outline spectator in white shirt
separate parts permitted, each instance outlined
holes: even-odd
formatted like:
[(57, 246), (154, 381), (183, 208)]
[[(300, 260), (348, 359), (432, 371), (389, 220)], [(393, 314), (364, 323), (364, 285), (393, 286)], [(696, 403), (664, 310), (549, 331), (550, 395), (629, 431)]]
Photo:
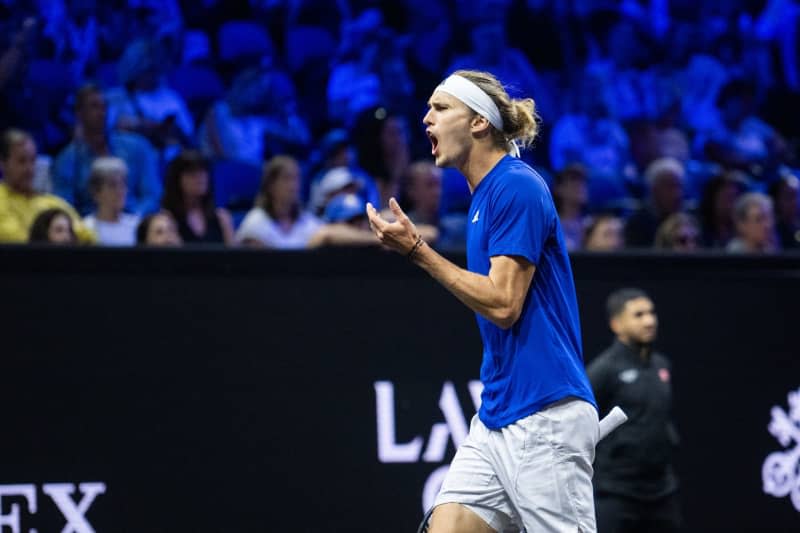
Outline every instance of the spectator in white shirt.
[(136, 215), (123, 212), (127, 195), (127, 178), (128, 170), (125, 161), (120, 158), (107, 156), (96, 158), (91, 167), (88, 184), (89, 190), (96, 204), (96, 211), (84, 218), (84, 223), (98, 235), (98, 244), (109, 246), (130, 246), (135, 244), (135, 232), (140, 218)]

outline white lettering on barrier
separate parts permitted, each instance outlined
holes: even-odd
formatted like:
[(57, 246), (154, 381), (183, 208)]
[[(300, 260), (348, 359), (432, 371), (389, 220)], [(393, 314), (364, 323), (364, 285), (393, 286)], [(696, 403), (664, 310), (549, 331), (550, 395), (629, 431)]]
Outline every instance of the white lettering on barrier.
[[(71, 495), (75, 492), (76, 486), (71, 483), (45, 483), (42, 487), (42, 492), (48, 495), (53, 501), (67, 522), (61, 533), (96, 533), (85, 517), (87, 511), (98, 495), (105, 493), (106, 485), (100, 482), (79, 483), (78, 488), (83, 496), (76, 505)], [(11, 503), (9, 514), (2, 514), (2, 497), (23, 497), (27, 504), (29, 514), (33, 515), (37, 514), (37, 495), (36, 484), (13, 484), (11, 485), (0, 485), (0, 531), (4, 531), (4, 527), (10, 528), (10, 533), (22, 533), (20, 506), (18, 503)], [(37, 529), (29, 529), (27, 533), (37, 533)]]
[[(428, 463), (439, 463), (445, 460), (448, 443), (451, 439), (456, 450), (468, 434), (468, 419), (459, 401), (455, 385), (450, 381), (444, 382), (439, 398), (438, 405), (444, 417), (444, 422), (432, 420), (425, 450), (422, 454), (423, 438), (420, 434), (407, 443), (397, 443), (394, 384), (390, 381), (379, 381), (374, 383), (376, 402), (378, 459), (382, 463), (416, 463), (422, 461)], [(423, 488), (422, 501), (423, 509), (427, 510), (433, 503), (450, 465), (443, 465), (433, 471), (427, 479)], [(480, 397), (483, 387), (480, 381), (470, 381), (467, 387), (476, 412), (480, 405)]]
[(0, 485), (0, 532), (5, 527), (9, 527), (12, 533), (21, 533), (20, 505), (16, 503), (11, 503), (9, 514), (2, 514), (2, 497), (22, 496), (26, 502), (30, 513), (35, 514), (37, 510), (36, 489), (35, 485), (27, 484), (17, 484), (15, 485)]

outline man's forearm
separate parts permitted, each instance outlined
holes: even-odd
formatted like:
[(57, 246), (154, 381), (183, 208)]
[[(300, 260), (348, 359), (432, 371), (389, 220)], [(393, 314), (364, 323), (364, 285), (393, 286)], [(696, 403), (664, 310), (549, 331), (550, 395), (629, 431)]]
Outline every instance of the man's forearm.
[(506, 329), (512, 326), (517, 317), (514, 311), (512, 301), (497, 287), (489, 276), (473, 273), (456, 265), (442, 256), (425, 243), (414, 255), (414, 263), (421, 267), (459, 299), (463, 303), (473, 310), (500, 327)]

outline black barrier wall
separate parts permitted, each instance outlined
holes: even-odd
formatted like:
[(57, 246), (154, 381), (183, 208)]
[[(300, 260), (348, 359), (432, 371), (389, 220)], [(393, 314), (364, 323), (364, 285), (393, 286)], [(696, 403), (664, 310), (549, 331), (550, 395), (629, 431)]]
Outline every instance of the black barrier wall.
[[(343, 250), (303, 254), (276, 254), (244, 251), (58, 250), (0, 248), (0, 321), (3, 337), (0, 365), (0, 531), (77, 532), (331, 532), (336, 531), (413, 532), (475, 410), (481, 349), (472, 314), (432, 280), (395, 255), (369, 250)], [(687, 531), (799, 531), (800, 517), (787, 491), (782, 498), (765, 493), (762, 466), (772, 452), (789, 476), (773, 493), (791, 486), (800, 505), (797, 475), (798, 420), (783, 444), (768, 431), (773, 406), (791, 415), (787, 394), (800, 388), (800, 328), (796, 322), (800, 288), (800, 258), (658, 257), (573, 256), (587, 361), (611, 342), (603, 310), (607, 292), (628, 284), (650, 291), (662, 319), (659, 348), (673, 358), (677, 424), (682, 437), (678, 458)]]

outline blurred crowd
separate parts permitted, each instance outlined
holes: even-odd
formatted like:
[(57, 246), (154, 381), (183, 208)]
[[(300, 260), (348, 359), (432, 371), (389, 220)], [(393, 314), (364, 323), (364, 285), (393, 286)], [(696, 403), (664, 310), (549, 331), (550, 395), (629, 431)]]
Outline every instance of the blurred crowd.
[(109, 246), (202, 244), (297, 249), (336, 245), (377, 245), (365, 222), (365, 202), (384, 207), (395, 196), (435, 248), (463, 249), (470, 194), (458, 171), (434, 167), (421, 121), (429, 94), (448, 73), (460, 68), (488, 70), (506, 84), (512, 96), (533, 96), (542, 130), (533, 148), (522, 155), (550, 185), (570, 250), (613, 251), (632, 247), (687, 251), (707, 249), (761, 254), (800, 248), (800, 159), (800, 2), (796, 0), (424, 0), (230, 0), (0, 0), (0, 242), (88, 243)]

